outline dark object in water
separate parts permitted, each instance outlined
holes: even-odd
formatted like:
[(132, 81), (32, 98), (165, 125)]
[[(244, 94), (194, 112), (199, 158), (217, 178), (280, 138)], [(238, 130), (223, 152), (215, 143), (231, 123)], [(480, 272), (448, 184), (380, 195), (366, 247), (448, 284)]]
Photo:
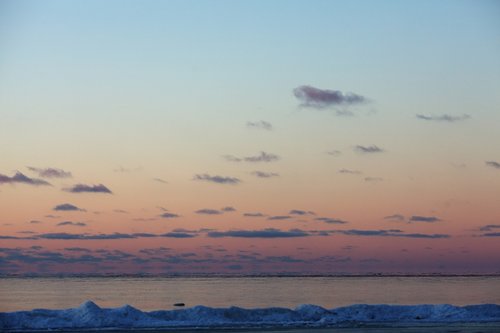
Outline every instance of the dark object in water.
[(185, 303), (174, 303), (174, 306), (179, 307), (184, 307), (185, 305)]

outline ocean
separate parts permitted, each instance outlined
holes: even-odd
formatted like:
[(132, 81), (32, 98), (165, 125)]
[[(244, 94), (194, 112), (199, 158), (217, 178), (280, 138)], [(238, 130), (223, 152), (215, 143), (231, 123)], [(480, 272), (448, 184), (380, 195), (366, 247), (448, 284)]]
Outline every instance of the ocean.
[(328, 309), (355, 304), (389, 304), (402, 305), (425, 304), (451, 304), (461, 306), (471, 304), (500, 304), (500, 276), (386, 276), (304, 277), (277, 277), (101, 277), (29, 278), (0, 278), (0, 312), (7, 312), (39, 308), (52, 309), (60, 309), (76, 307), (88, 300), (92, 300), (101, 307), (118, 307), (128, 304), (145, 311), (174, 309), (174, 303), (183, 303), (188, 307), (199, 305), (211, 307), (225, 307), (236, 306), (246, 308), (260, 308), (279, 307), (294, 308), (301, 304), (315, 304)]

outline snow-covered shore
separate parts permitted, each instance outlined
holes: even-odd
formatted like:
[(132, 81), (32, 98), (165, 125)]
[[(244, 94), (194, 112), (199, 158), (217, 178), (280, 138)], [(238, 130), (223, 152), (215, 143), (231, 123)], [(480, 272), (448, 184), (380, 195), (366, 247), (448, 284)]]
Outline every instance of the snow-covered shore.
[(0, 329), (5, 331), (58, 329), (143, 328), (241, 328), (312, 327), (351, 327), (367, 324), (379, 323), (388, 325), (392, 324), (455, 323), (500, 323), (500, 305), (490, 304), (462, 306), (444, 305), (355, 305), (331, 309), (327, 309), (313, 305), (301, 305), (294, 309), (280, 308), (246, 309), (236, 307), (224, 308), (214, 308), (199, 306), (184, 309), (144, 312), (128, 305), (117, 308), (101, 308), (90, 300), (75, 308), (60, 310), (36, 309), (29, 311), (5, 312), (0, 314)]

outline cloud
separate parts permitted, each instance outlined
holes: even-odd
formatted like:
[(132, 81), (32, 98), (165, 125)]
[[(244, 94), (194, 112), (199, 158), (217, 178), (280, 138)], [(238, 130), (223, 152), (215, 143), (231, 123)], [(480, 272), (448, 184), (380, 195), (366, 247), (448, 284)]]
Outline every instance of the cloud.
[(61, 169), (55, 168), (44, 168), (30, 167), (26, 167), (30, 170), (38, 174), (39, 177), (48, 178), (71, 178), (72, 176), (71, 172), (65, 171)]
[(237, 210), (233, 207), (231, 206), (227, 206), (222, 208), (221, 207), (221, 211), (226, 212), (233, 212)]
[(446, 114), (440, 115), (428, 115), (416, 114), (416, 118), (427, 121), (446, 122), (454, 122), (466, 120), (471, 118), (471, 116), (467, 114), (465, 114), (458, 116), (454, 116)]
[(140, 171), (144, 168), (141, 167), (131, 168), (125, 168), (121, 166), (118, 168), (113, 170), (114, 172), (123, 173), (127, 173)]
[(103, 184), (93, 185), (79, 184), (77, 184), (69, 188), (66, 188), (65, 191), (73, 193), (82, 193), (86, 192), (91, 193), (101, 193), (112, 194), (112, 191), (104, 185)]
[(487, 161), (484, 163), (488, 166), (498, 169), (500, 169), (500, 163), (495, 161)]
[(481, 236), (483, 237), (500, 237), (500, 232), (495, 232), (491, 233), (486, 233)]
[(54, 207), (53, 210), (56, 211), (83, 211), (85, 210), (81, 209), (74, 205), (67, 203), (63, 203), (65, 204), (60, 204)]
[(292, 216), (284, 215), (279, 215), (277, 216), (272, 216), (268, 217), (268, 220), (281, 220), (290, 219), (291, 217)]
[(259, 155), (255, 156), (244, 157), (244, 161), (251, 162), (271, 162), (276, 161), (280, 159), (279, 156), (271, 153), (267, 153), (263, 151), (261, 151)]
[(326, 154), (333, 156), (337, 156), (341, 155), (341, 151), (337, 150), (330, 150), (332, 151), (327, 151)]
[(392, 214), (394, 215), (385, 216), (384, 218), (385, 220), (389, 220), (404, 221), (405, 219), (405, 217), (403, 215), (399, 214)]
[(233, 155), (223, 155), (222, 157), (226, 160), (230, 162), (241, 162), (242, 160), (242, 159)]
[(262, 178), (266, 178), (279, 177), (279, 174), (277, 173), (271, 172), (257, 171), (253, 171), (251, 174), (257, 177)]
[(248, 217), (265, 217), (266, 215), (262, 213), (258, 212), (253, 212), (249, 213), (244, 213), (243, 216)]
[(213, 176), (206, 174), (198, 174), (194, 176), (193, 180), (195, 180), (211, 182), (219, 184), (237, 184), (241, 182), (241, 180), (237, 178), (220, 176), (219, 175)]
[(300, 216), (309, 215), (315, 215), (315, 213), (311, 211), (307, 211), (295, 209), (291, 210), (289, 212), (290, 215), (302, 215)]
[(411, 216), (408, 222), (423, 222), (432, 223), (441, 221), (442, 220), (437, 217), (433, 216), (426, 217), (428, 216)]
[(227, 237), (246, 238), (283, 238), (306, 237), (310, 234), (306, 232), (299, 229), (292, 229), (288, 231), (283, 231), (278, 229), (268, 228), (261, 230), (235, 230), (222, 232), (220, 231), (214, 231), (207, 233), (208, 237), (215, 238)]
[(365, 176), (364, 181), (369, 182), (378, 182), (383, 181), (383, 178), (379, 177), (366, 177)]
[(354, 147), (354, 150), (360, 153), (381, 153), (385, 151), (385, 150), (375, 145), (367, 146), (358, 145)]
[(332, 224), (346, 224), (349, 222), (339, 219), (324, 217), (319, 217), (314, 219), (317, 221), (323, 222), (327, 223)]
[(192, 233), (176, 232), (170, 232), (168, 233), (162, 234), (161, 237), (174, 238), (192, 238), (197, 236), (197, 235)]
[(340, 91), (332, 90), (325, 90), (306, 85), (295, 88), (293, 91), (295, 97), (302, 102), (300, 106), (320, 109), (338, 106), (346, 106), (360, 104), (367, 102), (366, 98), (360, 95), (352, 93), (344, 93)]
[(357, 170), (352, 170), (343, 168), (338, 171), (338, 173), (347, 174), (353, 174), (357, 175), (362, 174), (362, 172)]
[(247, 128), (260, 129), (271, 131), (273, 128), (272, 124), (266, 121), (260, 120), (261, 121), (252, 122), (248, 121), (246, 124), (246, 126)]
[(218, 210), (212, 209), (202, 209), (195, 211), (196, 214), (211, 215), (218, 215), (222, 214), (222, 212)]
[(53, 186), (48, 182), (41, 179), (31, 178), (30, 178), (26, 176), (20, 172), (17, 171), (14, 176), (10, 177), (2, 174), (0, 174), (0, 185), (3, 184), (16, 184), (14, 183), (26, 184), (36, 186)]
[(125, 210), (121, 209), (114, 209), (113, 212), (123, 214), (129, 214), (129, 212)]
[(64, 221), (59, 223), (58, 222), (57, 226), (80, 226), (78, 227), (86, 226), (86, 223), (80, 222)]
[(124, 239), (147, 238), (154, 237), (158, 237), (158, 235), (141, 233), (133, 234), (116, 233), (110, 234), (93, 234), (95, 235), (88, 234), (81, 234), (59, 233), (43, 233), (45, 234), (40, 234), (35, 237), (41, 239), (66, 240), (105, 240)]
[(160, 217), (168, 219), (172, 218), (176, 218), (181, 217), (177, 214), (169, 212), (165, 212), (160, 215)]
[(450, 236), (445, 234), (432, 234), (410, 233), (405, 233), (400, 230), (395, 229), (387, 230), (362, 230), (352, 229), (350, 230), (339, 230), (334, 232), (340, 233), (345, 235), (356, 236), (374, 236), (391, 237), (414, 238), (439, 239), (446, 238), (450, 238)]
[(479, 231), (491, 231), (495, 229), (500, 229), (500, 225), (492, 224), (488, 225), (486, 225), (482, 227), (480, 227)]
[(160, 178), (153, 178), (153, 182), (154, 181), (164, 184), (168, 184), (168, 182)]

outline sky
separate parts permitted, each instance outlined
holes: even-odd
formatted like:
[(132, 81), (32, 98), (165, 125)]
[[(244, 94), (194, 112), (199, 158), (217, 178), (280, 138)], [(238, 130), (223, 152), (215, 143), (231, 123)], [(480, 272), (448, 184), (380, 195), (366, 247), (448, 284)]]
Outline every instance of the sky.
[(500, 3), (496, 1), (293, 1), (173, 1), (8, 1), (0, 1), (0, 274), (321, 274), (414, 273), (469, 274), (500, 273), (500, 36)]

